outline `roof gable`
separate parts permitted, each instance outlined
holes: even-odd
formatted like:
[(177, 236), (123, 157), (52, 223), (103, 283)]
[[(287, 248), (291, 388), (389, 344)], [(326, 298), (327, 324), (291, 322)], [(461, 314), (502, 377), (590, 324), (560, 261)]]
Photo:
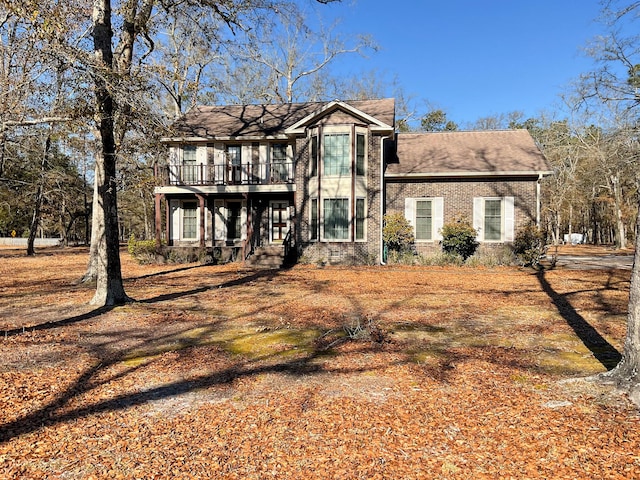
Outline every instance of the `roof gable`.
[(385, 175), (389, 177), (433, 176), (476, 176), (499, 175), (546, 175), (552, 173), (548, 162), (527, 130), (442, 132), (407, 134), (398, 134), (396, 138), (396, 160), (388, 165)]
[[(325, 118), (337, 111), (341, 111), (371, 126), (373, 130), (377, 130), (391, 132), (394, 130), (393, 123), (389, 124), (361, 110), (350, 104), (336, 100), (328, 103), (322, 106), (318, 110), (311, 113), (304, 118), (297, 122), (286, 130), (286, 134), (298, 134), (303, 133), (305, 128), (318, 122), (320, 119)], [(385, 102), (382, 100), (379, 102)], [(390, 108), (393, 110), (393, 106)]]

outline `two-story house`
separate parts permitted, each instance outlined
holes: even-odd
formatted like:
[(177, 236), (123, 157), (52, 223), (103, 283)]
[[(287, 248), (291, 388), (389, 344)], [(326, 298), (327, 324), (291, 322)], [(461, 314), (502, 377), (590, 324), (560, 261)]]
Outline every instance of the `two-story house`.
[[(170, 247), (194, 246), (217, 250), (224, 258), (255, 259), (265, 255), (281, 257), (291, 251), (310, 260), (337, 263), (381, 262), (382, 258), (382, 217), (386, 211), (403, 211), (415, 228), (418, 251), (436, 249), (441, 224), (459, 214), (472, 218), (483, 242), (499, 244), (512, 241), (515, 230), (530, 221), (539, 221), (540, 179), (550, 173), (548, 164), (527, 131), (396, 134), (393, 99), (342, 102), (338, 101), (272, 105), (195, 107), (174, 125), (174, 136), (163, 139), (169, 150), (168, 161), (157, 170), (161, 185), (156, 188), (156, 234), (158, 242), (163, 236)], [(160, 213), (164, 201), (166, 215), (164, 235)]]

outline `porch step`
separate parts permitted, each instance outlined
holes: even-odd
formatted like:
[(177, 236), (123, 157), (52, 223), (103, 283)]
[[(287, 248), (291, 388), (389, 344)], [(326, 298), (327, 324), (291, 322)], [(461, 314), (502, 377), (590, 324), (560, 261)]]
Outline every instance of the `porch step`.
[(255, 249), (253, 254), (246, 261), (246, 265), (258, 268), (278, 269), (282, 267), (284, 260), (284, 245), (270, 245), (268, 246), (259, 247)]

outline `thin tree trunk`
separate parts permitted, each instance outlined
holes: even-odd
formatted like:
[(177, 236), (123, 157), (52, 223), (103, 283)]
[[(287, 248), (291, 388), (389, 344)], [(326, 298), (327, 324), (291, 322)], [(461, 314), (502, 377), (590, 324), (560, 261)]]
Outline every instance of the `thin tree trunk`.
[(37, 230), (40, 223), (41, 210), (44, 194), (44, 187), (46, 168), (51, 145), (51, 134), (49, 133), (46, 138), (45, 145), (42, 157), (40, 173), (34, 201), (33, 213), (30, 225), (27, 247), (27, 255), (31, 256), (35, 255), (35, 239), (37, 235)]
[(614, 201), (614, 210), (616, 226), (617, 246), (622, 249), (626, 249), (626, 230), (622, 214), (622, 209), (621, 207), (623, 202), (619, 176), (617, 175), (611, 175), (610, 178), (612, 184)]

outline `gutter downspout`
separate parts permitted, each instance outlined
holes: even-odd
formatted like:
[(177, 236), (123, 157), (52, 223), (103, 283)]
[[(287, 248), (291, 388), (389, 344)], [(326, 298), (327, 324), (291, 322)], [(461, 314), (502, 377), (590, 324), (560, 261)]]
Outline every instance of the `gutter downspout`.
[(538, 179), (536, 186), (536, 225), (539, 229), (540, 228), (541, 216), (541, 182), (543, 178), (543, 174), (539, 174)]
[(385, 208), (385, 192), (384, 169), (384, 153), (385, 147), (384, 142), (392, 136), (382, 136), (380, 144), (380, 175), (381, 173), (380, 184), (381, 188), (380, 193), (380, 264), (384, 266), (386, 263), (384, 260), (384, 252), (383, 229), (383, 220)]

